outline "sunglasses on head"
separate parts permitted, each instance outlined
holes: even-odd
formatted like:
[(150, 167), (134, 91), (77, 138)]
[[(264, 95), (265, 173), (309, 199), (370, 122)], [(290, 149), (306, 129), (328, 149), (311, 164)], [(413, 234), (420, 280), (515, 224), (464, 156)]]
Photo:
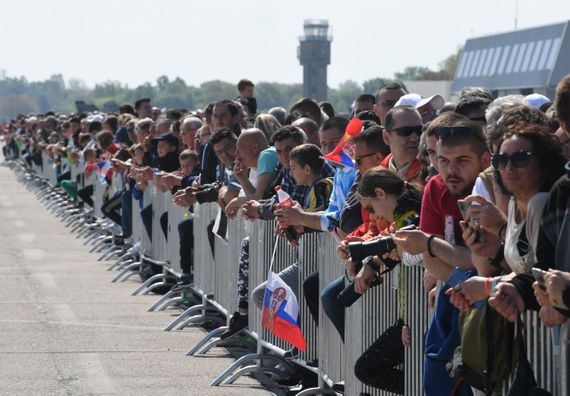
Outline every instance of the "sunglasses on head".
[(479, 140), (484, 142), (484, 138), (477, 133), (471, 128), (466, 126), (459, 126), (455, 127), (439, 127), (435, 129), (435, 135), (438, 140), (446, 140), (449, 136), (453, 135), (457, 139), (464, 139), (472, 135), (476, 137)]
[(368, 157), (372, 156), (378, 153), (374, 152), (373, 153), (365, 154), (366, 155), (356, 156), (355, 158), (355, 162), (357, 165), (361, 165), (362, 159)]
[(407, 137), (413, 134), (415, 134), (419, 136), (422, 134), (422, 126), (420, 125), (418, 126), (411, 126), (396, 128), (391, 130), (390, 132), (394, 132), (399, 136), (403, 137)]
[(531, 157), (536, 155), (535, 153), (528, 151), (521, 150), (510, 155), (504, 154), (497, 154), (492, 157), (492, 161), (493, 167), (497, 170), (502, 170), (507, 167), (509, 162), (511, 163), (512, 167), (517, 168), (523, 168), (529, 165)]

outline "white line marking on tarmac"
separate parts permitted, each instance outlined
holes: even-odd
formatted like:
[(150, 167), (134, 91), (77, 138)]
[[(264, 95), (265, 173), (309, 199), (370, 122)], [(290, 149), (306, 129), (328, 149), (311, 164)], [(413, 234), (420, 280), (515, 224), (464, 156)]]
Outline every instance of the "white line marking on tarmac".
[(128, 329), (146, 330), (150, 330), (154, 331), (158, 330), (162, 331), (164, 327), (135, 326), (116, 324), (103, 323), (85, 322), (77, 322), (59, 321), (47, 320), (42, 322), (38, 320), (0, 319), (0, 323), (8, 323), (31, 324), (39, 324), (41, 323), (53, 325), (78, 326), (95, 327), (106, 327)]
[(56, 318), (61, 321), (74, 321), (76, 320), (76, 316), (71, 308), (68, 304), (54, 304), (49, 306), (48, 311), (53, 310), (53, 312)]
[(36, 236), (34, 234), (30, 233), (19, 233), (15, 235), (16, 239), (20, 242), (26, 243), (33, 242), (36, 240)]
[(45, 251), (42, 249), (21, 249), (22, 253), (25, 259), (30, 261), (35, 260), (40, 260), (44, 258), (45, 256)]
[(98, 354), (81, 354), (83, 355), (78, 355), (77, 364), (78, 371), (82, 372), (86, 375), (87, 384), (91, 392), (95, 394), (115, 394), (116, 392), (112, 381), (105, 370), (102, 362)]
[(57, 286), (55, 281), (52, 275), (48, 273), (35, 273), (37, 274), (32, 274), (31, 277), (38, 280), (41, 285), (46, 288), (54, 288)]

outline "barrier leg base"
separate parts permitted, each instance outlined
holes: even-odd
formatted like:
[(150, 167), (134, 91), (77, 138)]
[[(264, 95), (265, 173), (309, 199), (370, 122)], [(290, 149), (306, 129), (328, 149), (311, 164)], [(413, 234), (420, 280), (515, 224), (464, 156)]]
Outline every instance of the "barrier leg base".
[(165, 302), (169, 300), (173, 299), (173, 297), (171, 297), (178, 293), (176, 292), (171, 290), (164, 295), (157, 301), (147, 309), (147, 312), (151, 312), (156, 310), (158, 308)]
[(336, 396), (337, 394), (336, 392), (330, 389), (318, 388), (309, 388), (307, 389), (302, 391), (298, 393), (297, 392), (297, 396), (301, 396), (320, 395), (327, 395)]
[[(232, 364), (210, 383), (211, 386), (218, 386), (223, 382), (226, 384), (232, 384), (240, 375), (256, 372), (264, 373), (269, 372), (273, 373), (283, 378), (285, 378), (293, 373), (295, 371), (290, 367), (290, 363), (278, 356), (274, 355), (269, 355), (261, 353), (255, 353), (253, 354), (245, 355)], [(260, 363), (265, 360), (274, 361), (275, 365), (281, 364), (286, 368), (282, 371), (274, 367), (262, 367)], [(259, 361), (259, 365), (246, 366), (234, 373), (228, 380), (224, 381), (235, 369), (250, 361)]]
[(228, 329), (228, 326), (223, 326), (213, 330), (210, 332), (192, 348), (186, 352), (185, 356), (191, 356), (198, 352), (202, 347), (204, 345), (209, 342), (212, 338), (216, 337), (227, 329)]
[(170, 331), (180, 323), (187, 317), (197, 312), (207, 308), (205, 304), (198, 304), (187, 309), (183, 312), (166, 326), (163, 331)]
[(145, 289), (150, 286), (154, 283), (158, 281), (163, 279), (164, 275), (161, 273), (162, 274), (157, 274), (149, 278), (132, 292), (130, 296), (135, 296)]
[(130, 273), (131, 274), (135, 274), (138, 270), (141, 264), (140, 260), (139, 262), (135, 262), (130, 264), (126, 267), (116, 276), (110, 281), (113, 283), (118, 282), (120, 279), (121, 283), (127, 279), (131, 276), (124, 277)]

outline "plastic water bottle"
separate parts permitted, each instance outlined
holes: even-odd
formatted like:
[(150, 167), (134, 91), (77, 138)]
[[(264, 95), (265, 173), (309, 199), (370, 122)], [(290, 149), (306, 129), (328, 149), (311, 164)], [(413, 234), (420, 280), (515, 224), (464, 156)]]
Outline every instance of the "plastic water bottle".
[[(280, 186), (276, 186), (275, 189), (276, 190), (279, 203), (277, 205), (278, 208), (287, 207), (293, 207), (294, 203), (289, 194), (282, 190)], [(285, 224), (284, 226), (285, 230), (285, 234), (286, 238), (290, 241), (298, 241), (298, 234), (296, 230), (293, 226), (288, 226)]]

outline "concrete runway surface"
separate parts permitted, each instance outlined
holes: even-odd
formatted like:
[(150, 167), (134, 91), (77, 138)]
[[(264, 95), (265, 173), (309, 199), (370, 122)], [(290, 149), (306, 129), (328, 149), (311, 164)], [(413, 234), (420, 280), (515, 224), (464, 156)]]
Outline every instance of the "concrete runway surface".
[(146, 312), (147, 308), (159, 298), (155, 295), (130, 296), (130, 292), (139, 284), (135, 276), (124, 283), (114, 284), (109, 282), (116, 273), (106, 271), (109, 262), (97, 262), (98, 254), (88, 253), (88, 249), (21, 184), (16, 179), (14, 172), (5, 166), (0, 166), (0, 349), (0, 395), (248, 395), (271, 394), (252, 378), (242, 376), (233, 386), (209, 387), (210, 381), (234, 360), (224, 348), (214, 348), (205, 356), (187, 357), (183, 354), (206, 334), (204, 329), (189, 327), (179, 332), (164, 332), (162, 328), (180, 311)]

